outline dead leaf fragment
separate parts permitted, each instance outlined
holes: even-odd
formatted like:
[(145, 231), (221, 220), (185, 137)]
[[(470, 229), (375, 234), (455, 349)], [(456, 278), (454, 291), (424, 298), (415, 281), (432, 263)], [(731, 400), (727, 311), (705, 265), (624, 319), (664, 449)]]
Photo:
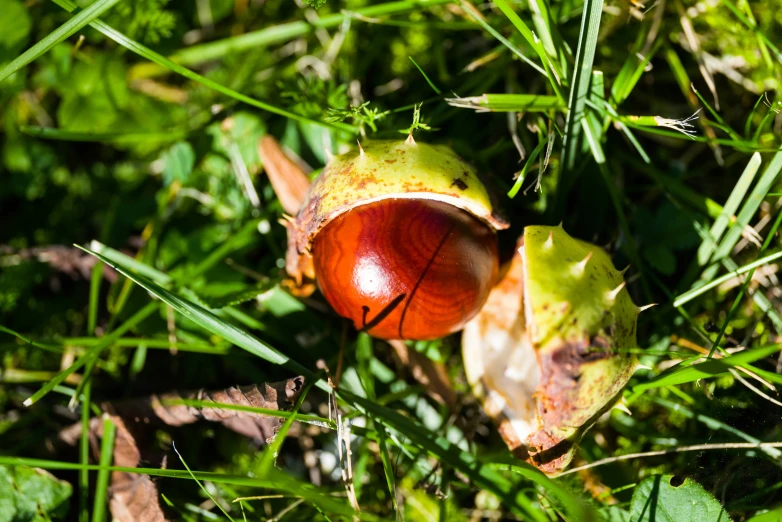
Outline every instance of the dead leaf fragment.
[(302, 168), (285, 154), (278, 142), (271, 136), (267, 134), (262, 137), (258, 145), (258, 153), (274, 190), (285, 212), (292, 216), (298, 213), (306, 193), (310, 186), (310, 182)]
[[(172, 393), (113, 403), (103, 403), (103, 407), (116, 427), (113, 455), (113, 466), (135, 468), (145, 458), (137, 442), (142, 435), (148, 434), (151, 425), (180, 426), (193, 423), (201, 419), (217, 422), (241, 434), (259, 441), (267, 441), (273, 438), (282, 423), (282, 419), (258, 413), (207, 407), (209, 405), (193, 406), (182, 404), (182, 399), (193, 399), (207, 403), (226, 404), (273, 410), (286, 410), (295, 402), (304, 387), (305, 379), (299, 376), (280, 382), (229, 388), (211, 392), (204, 390), (184, 394)], [(148, 475), (137, 473), (112, 471), (109, 501), (112, 518), (120, 522), (164, 522), (168, 521), (161, 507), (157, 487)], [(98, 458), (98, 439), (102, 438), (103, 419), (95, 416), (90, 422), (90, 440)], [(70, 445), (76, 445), (81, 435), (81, 424), (77, 423), (61, 431), (59, 439)]]

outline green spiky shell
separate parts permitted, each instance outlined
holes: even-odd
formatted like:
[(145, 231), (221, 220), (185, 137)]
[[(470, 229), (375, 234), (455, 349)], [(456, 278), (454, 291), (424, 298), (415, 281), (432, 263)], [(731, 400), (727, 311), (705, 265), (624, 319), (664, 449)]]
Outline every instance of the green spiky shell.
[[(515, 454), (527, 459), (546, 472), (555, 473), (567, 466), (584, 431), (615, 402), (636, 367), (636, 359), (626, 351), (636, 346), (636, 322), (639, 311), (623, 286), (623, 274), (615, 269), (608, 255), (597, 246), (572, 238), (560, 227), (532, 226), (526, 228), (518, 252), (505, 278), (492, 293), (482, 311), (464, 328), (463, 351), (468, 379), (481, 399), (487, 412), (499, 425), (501, 434)], [(508, 310), (519, 310), (516, 317), (508, 317)]]
[(415, 198), (442, 201), (466, 210), (495, 229), (507, 228), (508, 224), (492, 200), (489, 192), (474, 169), (446, 146), (417, 143), (410, 139), (405, 141), (395, 140), (366, 141), (358, 148), (331, 159), (318, 178), (314, 181), (296, 218), (288, 223), (288, 252), (286, 263), (289, 274), (295, 277), (303, 268), (310, 269), (309, 253), (312, 242), (318, 231), (339, 215), (359, 206), (390, 198)]
[(571, 237), (561, 227), (531, 226), (525, 228), (523, 249), (527, 303), (535, 320), (532, 326), (532, 341), (542, 348), (558, 337), (566, 342), (576, 341), (584, 336), (606, 336), (606, 342), (628, 347), (635, 346), (635, 326), (638, 310), (626, 289), (622, 288), (616, 295), (612, 295), (624, 281), (623, 274), (615, 268), (609, 256), (597, 246)]

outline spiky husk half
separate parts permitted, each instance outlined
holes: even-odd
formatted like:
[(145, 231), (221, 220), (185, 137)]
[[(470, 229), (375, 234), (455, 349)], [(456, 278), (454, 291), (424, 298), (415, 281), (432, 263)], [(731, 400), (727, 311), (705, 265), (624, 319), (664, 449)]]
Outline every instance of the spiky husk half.
[(508, 272), (493, 291), (483, 309), (464, 329), (463, 352), (467, 377), (489, 416), (497, 423), (500, 433), (514, 454), (532, 463), (545, 472), (555, 474), (568, 465), (584, 432), (614, 404), (636, 367), (637, 361), (626, 349), (636, 347), (636, 323), (639, 312), (624, 286), (623, 274), (614, 267), (608, 255), (596, 246), (570, 237), (561, 227), (531, 226), (526, 228)]

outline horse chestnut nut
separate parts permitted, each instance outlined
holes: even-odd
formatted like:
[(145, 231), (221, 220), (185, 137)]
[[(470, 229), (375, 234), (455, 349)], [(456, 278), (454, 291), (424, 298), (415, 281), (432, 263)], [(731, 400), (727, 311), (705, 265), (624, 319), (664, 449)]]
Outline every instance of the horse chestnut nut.
[(508, 227), (493, 205), (486, 189), (474, 171), (448, 148), (408, 141), (371, 141), (360, 149), (332, 159), (314, 182), (298, 215), (289, 224), (289, 246), (286, 264), (289, 274), (299, 281), (313, 278), (337, 314), (352, 320), (356, 328), (385, 339), (434, 339), (456, 331), (477, 313), (487, 298), (498, 272), (497, 229)]

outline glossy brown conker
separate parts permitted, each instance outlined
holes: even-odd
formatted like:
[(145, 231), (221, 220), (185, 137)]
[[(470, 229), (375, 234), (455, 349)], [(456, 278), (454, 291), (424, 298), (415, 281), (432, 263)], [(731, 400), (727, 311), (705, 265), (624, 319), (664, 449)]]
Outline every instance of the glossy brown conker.
[(457, 331), (477, 313), (487, 298), (498, 271), (497, 237), (494, 230), (471, 214), (448, 203), (424, 199), (389, 198), (359, 206), (336, 217), (318, 233), (314, 241), (312, 251), (317, 282), (323, 294), (337, 313), (353, 321), (355, 327), (379, 338), (424, 340), (438, 338)]

